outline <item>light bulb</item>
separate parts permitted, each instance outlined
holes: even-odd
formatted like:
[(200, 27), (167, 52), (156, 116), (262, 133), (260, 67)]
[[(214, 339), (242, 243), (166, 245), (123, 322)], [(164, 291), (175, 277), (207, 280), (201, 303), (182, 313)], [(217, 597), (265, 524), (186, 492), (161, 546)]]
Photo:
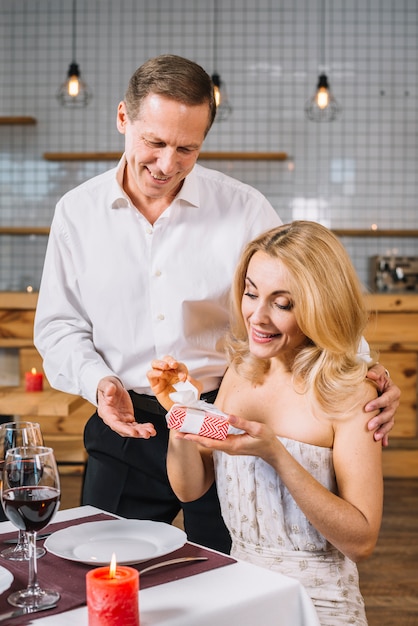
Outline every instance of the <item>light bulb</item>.
[(70, 108), (81, 108), (86, 106), (90, 101), (92, 96), (87, 85), (81, 80), (79, 67), (77, 63), (72, 62), (69, 67), (66, 81), (61, 86), (57, 94), (57, 98), (62, 106)]
[(79, 94), (80, 89), (79, 80), (78, 76), (73, 75), (69, 78), (68, 83), (68, 95), (73, 97), (77, 97)]
[(333, 121), (337, 117), (341, 110), (337, 102), (333, 96), (330, 90), (327, 77), (325, 74), (320, 74), (316, 90), (311, 99), (306, 102), (305, 107), (305, 111), (308, 118), (309, 119), (316, 122), (328, 122)]
[(318, 90), (317, 95), (317, 104), (320, 109), (323, 109), (327, 107), (329, 103), (329, 94), (327, 89), (323, 87), (322, 87)]
[(214, 96), (215, 102), (217, 109), (216, 118), (214, 119), (221, 121), (227, 119), (232, 112), (232, 107), (229, 102), (226, 91), (225, 86), (220, 77), (216, 72), (211, 76), (214, 88)]
[(214, 86), (214, 95), (216, 107), (220, 107), (219, 106), (221, 102), (221, 94), (219, 86), (215, 85)]

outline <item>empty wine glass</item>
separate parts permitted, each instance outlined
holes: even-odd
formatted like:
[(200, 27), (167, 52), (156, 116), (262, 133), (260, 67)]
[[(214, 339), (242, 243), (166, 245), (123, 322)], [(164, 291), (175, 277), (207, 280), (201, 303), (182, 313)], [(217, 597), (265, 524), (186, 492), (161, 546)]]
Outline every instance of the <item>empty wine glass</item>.
[[(11, 422), (0, 424), (0, 471), (4, 464), (5, 456), (8, 450), (15, 447), (32, 445), (41, 447), (44, 443), (40, 426), (37, 422), (22, 421), (17, 422)], [(18, 561), (29, 560), (29, 553), (26, 533), (20, 529), (19, 531), (16, 545), (5, 549), (0, 552), (0, 556), (4, 559)], [(37, 547), (37, 557), (39, 558), (45, 554), (46, 550), (41, 547)]]
[(13, 593), (7, 598), (10, 604), (32, 610), (55, 605), (61, 596), (56, 590), (42, 589), (37, 581), (36, 532), (47, 526), (57, 511), (60, 499), (60, 489), (58, 469), (52, 448), (40, 446), (15, 447), (7, 451), (4, 464), (1, 495), (3, 508), (8, 519), (18, 528), (27, 532), (29, 548), (29, 578), (27, 588)]

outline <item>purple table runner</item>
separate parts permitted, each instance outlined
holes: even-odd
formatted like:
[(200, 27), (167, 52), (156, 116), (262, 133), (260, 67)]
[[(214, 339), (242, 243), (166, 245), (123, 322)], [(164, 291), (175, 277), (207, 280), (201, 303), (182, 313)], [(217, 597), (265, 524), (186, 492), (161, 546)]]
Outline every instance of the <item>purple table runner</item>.
[[(43, 617), (64, 612), (86, 604), (85, 576), (92, 566), (60, 558), (47, 552), (47, 554), (38, 560), (38, 580), (41, 587), (48, 587), (59, 591), (61, 598), (56, 609), (10, 620), (10, 624), (14, 626), (27, 624), (39, 617)], [(140, 577), (140, 589), (145, 589), (153, 586), (180, 579), (227, 565), (236, 562), (231, 557), (211, 551), (201, 547), (186, 543), (183, 547), (169, 554), (130, 566), (139, 570), (158, 562), (173, 558), (188, 556), (203, 556), (208, 557), (207, 561), (169, 566), (147, 573)], [(0, 596), (0, 613), (13, 609), (7, 601), (7, 598), (12, 592), (26, 587), (28, 580), (28, 562), (19, 562), (7, 561), (0, 558), (0, 565), (13, 573), (14, 580), (10, 588)], [(115, 519), (112, 515), (101, 513), (95, 515), (59, 523), (53, 523), (48, 526), (48, 531), (54, 532), (68, 527), (95, 521)], [(0, 549), (3, 549), (2, 542), (6, 539), (16, 536), (17, 530), (0, 536)], [(38, 545), (43, 545), (43, 541), (38, 541)]]

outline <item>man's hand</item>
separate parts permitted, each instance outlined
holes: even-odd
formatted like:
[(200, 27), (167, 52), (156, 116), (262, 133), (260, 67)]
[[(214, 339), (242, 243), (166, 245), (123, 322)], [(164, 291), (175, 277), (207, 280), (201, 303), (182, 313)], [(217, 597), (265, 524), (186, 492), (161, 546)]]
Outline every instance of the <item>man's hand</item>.
[(135, 421), (134, 413), (131, 398), (119, 379), (115, 377), (106, 377), (101, 379), (98, 386), (97, 395), (98, 404), (97, 411), (99, 416), (103, 419), (104, 423), (121, 436), (147, 439), (156, 435), (155, 427), (150, 423), (140, 424)]
[(391, 380), (386, 369), (380, 364), (374, 364), (368, 371), (367, 377), (375, 382), (378, 388), (380, 396), (368, 403), (365, 408), (365, 412), (374, 411), (380, 408), (380, 413), (371, 419), (368, 424), (368, 430), (375, 431), (374, 437), (377, 442), (381, 440), (384, 447), (388, 447), (388, 434), (394, 425), (394, 416), (400, 402), (400, 390)]

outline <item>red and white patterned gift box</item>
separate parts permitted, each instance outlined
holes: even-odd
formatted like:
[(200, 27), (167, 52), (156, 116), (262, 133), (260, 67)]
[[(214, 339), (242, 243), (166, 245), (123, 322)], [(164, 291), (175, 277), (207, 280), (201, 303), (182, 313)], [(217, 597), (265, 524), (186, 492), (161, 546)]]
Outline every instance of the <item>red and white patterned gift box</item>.
[(209, 410), (194, 408), (174, 404), (167, 415), (167, 423), (169, 428), (188, 433), (196, 434), (214, 439), (224, 440), (230, 432), (236, 432), (237, 429), (232, 428), (227, 420), (227, 415), (220, 412), (213, 413)]

